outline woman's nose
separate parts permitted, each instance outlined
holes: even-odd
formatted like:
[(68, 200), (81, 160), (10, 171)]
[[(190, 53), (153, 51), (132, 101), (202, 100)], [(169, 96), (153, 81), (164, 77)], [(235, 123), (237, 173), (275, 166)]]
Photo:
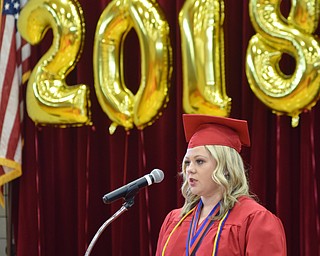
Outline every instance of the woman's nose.
[(186, 171), (188, 173), (194, 173), (195, 171), (194, 165), (191, 163), (187, 166)]

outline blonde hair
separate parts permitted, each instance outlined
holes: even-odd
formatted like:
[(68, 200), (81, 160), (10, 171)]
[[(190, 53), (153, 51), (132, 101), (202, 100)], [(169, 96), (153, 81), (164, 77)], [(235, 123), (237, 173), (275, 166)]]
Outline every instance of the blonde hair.
[[(238, 152), (234, 149), (226, 146), (214, 145), (205, 145), (205, 147), (215, 160), (217, 164), (215, 168), (212, 173), (212, 177), (213, 181), (222, 187), (223, 194), (223, 198), (221, 200), (220, 210), (219, 214), (214, 219), (221, 219), (228, 210), (233, 208), (234, 205), (239, 197), (244, 195), (249, 196), (249, 188), (246, 173), (243, 162), (242, 158)], [(200, 199), (200, 197), (191, 193), (188, 184), (186, 177), (186, 167), (183, 161), (182, 165), (182, 169), (183, 183), (181, 189), (182, 194), (185, 199), (185, 202), (181, 214), (183, 216), (194, 207), (196, 206)]]

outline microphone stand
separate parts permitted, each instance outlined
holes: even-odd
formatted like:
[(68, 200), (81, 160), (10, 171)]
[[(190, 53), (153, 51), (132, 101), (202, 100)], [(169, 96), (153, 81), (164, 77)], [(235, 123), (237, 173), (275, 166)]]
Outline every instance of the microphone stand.
[(136, 185), (137, 186), (133, 186), (127, 194), (125, 198), (125, 202), (124, 203), (118, 211), (111, 216), (108, 220), (103, 223), (91, 241), (86, 251), (85, 256), (89, 256), (96, 242), (102, 233), (106, 228), (109, 225), (115, 220), (122, 214), (126, 211), (128, 211), (128, 209), (134, 205), (134, 198), (137, 193), (139, 189), (140, 188)]

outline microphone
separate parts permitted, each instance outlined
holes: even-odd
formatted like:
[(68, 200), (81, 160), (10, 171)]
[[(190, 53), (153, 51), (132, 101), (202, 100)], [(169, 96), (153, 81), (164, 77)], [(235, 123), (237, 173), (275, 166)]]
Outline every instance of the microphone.
[(119, 188), (103, 196), (103, 201), (105, 204), (109, 204), (121, 198), (125, 198), (132, 193), (136, 193), (139, 189), (144, 187), (149, 186), (154, 183), (160, 183), (164, 178), (164, 174), (162, 170), (158, 169), (154, 169), (151, 173), (144, 176), (134, 181), (130, 182), (130, 183)]

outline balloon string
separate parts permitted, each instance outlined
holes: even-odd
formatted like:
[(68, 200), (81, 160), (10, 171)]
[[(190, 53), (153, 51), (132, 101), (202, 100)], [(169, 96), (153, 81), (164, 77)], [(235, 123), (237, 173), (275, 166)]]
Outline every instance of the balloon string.
[[(124, 158), (123, 175), (123, 184), (126, 184), (128, 182), (127, 179), (128, 167), (127, 169), (128, 163), (128, 146), (130, 134), (130, 130), (126, 131), (125, 139), (124, 152)], [(124, 231), (126, 227), (124, 226), (124, 222), (121, 221), (119, 225), (120, 225), (119, 229), (121, 233), (120, 232), (119, 236), (122, 237), (123, 231)]]
[[(319, 209), (318, 202), (318, 190), (317, 186), (316, 169), (315, 151), (314, 134), (314, 112), (311, 113), (310, 123), (309, 128), (310, 126), (310, 141), (312, 156), (312, 160), (311, 158), (312, 166), (313, 186), (314, 190), (313, 188), (314, 197), (313, 195), (315, 205), (314, 206), (316, 218), (316, 228), (318, 241), (320, 238), (320, 222), (319, 224), (320, 217), (318, 212), (317, 209)], [(318, 246), (319, 252), (320, 250), (320, 244), (319, 242)]]
[[(41, 255), (41, 219), (40, 200), (40, 190), (39, 171), (39, 167), (38, 169), (39, 163), (38, 138), (38, 130), (36, 127), (35, 132), (35, 151), (36, 165), (35, 169), (36, 173), (35, 177), (36, 185), (37, 203), (37, 220), (38, 236), (38, 240), (37, 238), (38, 244), (38, 255)], [(40, 128), (39, 131), (41, 130)]]
[[(88, 220), (89, 202), (89, 193), (90, 189), (89, 180), (89, 174), (90, 152), (90, 148), (91, 136), (90, 129), (89, 130), (88, 128), (89, 133), (87, 137), (86, 157), (86, 161), (85, 180), (86, 187), (85, 198), (85, 238), (85, 248), (89, 247), (88, 246), (88, 240), (87, 242), (88, 234)], [(90, 128), (93, 130), (94, 130), (94, 127)]]
[(126, 184), (127, 182), (127, 170), (128, 172), (127, 168), (128, 162), (127, 164), (128, 158), (128, 142), (130, 134), (130, 131), (126, 131), (125, 143), (124, 156), (124, 173), (123, 178), (124, 176), (123, 180), (123, 184)]
[[(149, 255), (152, 255), (152, 251), (151, 234), (151, 223), (149, 207), (149, 198), (148, 189), (145, 189), (144, 191), (146, 207), (147, 220), (148, 238), (149, 241), (148, 242)], [(141, 155), (142, 157), (142, 170), (146, 170), (146, 157), (144, 145), (144, 135), (143, 130), (140, 130), (140, 145), (142, 145)]]
[(143, 170), (145, 170), (146, 166), (146, 157), (144, 145), (144, 134), (142, 129), (140, 132), (140, 138), (141, 142), (140, 140), (142, 147), (142, 156)]
[(279, 200), (280, 182), (280, 143), (281, 132), (280, 121), (280, 117), (281, 116), (277, 115), (276, 120), (277, 120), (276, 125), (276, 211), (278, 212), (279, 208), (280, 198)]

